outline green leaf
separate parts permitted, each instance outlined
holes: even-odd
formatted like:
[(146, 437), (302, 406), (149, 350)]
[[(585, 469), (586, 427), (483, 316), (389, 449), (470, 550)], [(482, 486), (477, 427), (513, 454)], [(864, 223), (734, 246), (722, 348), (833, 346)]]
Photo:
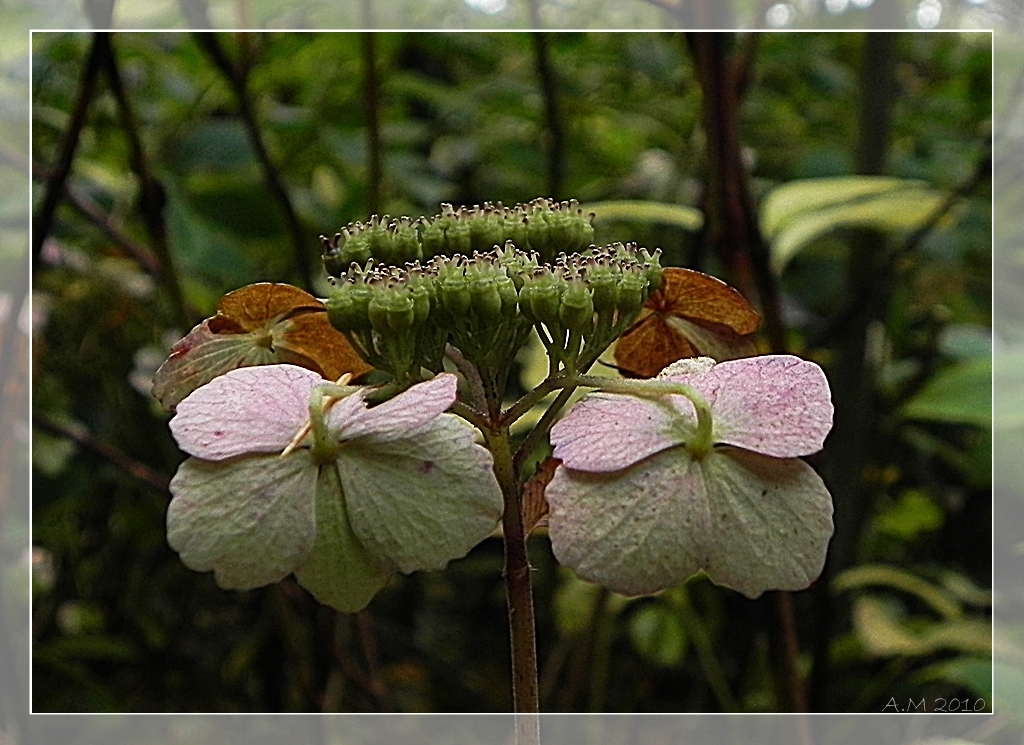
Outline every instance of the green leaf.
[(592, 203), (583, 206), (584, 210), (593, 212), (598, 220), (625, 220), (669, 224), (690, 231), (698, 231), (704, 223), (703, 213), (699, 210), (688, 206), (638, 200), (616, 200), (611, 201)]
[(784, 184), (773, 189), (764, 200), (760, 213), (761, 228), (771, 245), (773, 268), (780, 273), (798, 252), (818, 238), (842, 228), (871, 228), (889, 232), (905, 233), (919, 226), (938, 208), (944, 198), (942, 194), (925, 187), (922, 182), (884, 177), (853, 176), (801, 180)]
[(978, 710), (991, 710), (992, 694), (992, 674), (993, 670), (992, 661), (990, 657), (961, 656), (925, 667), (915, 676), (925, 680), (936, 680), (955, 683), (965, 687), (987, 703), (987, 707)]
[(985, 655), (991, 653), (991, 626), (986, 620), (971, 618), (959, 618), (931, 623), (922, 630), (912, 628), (909, 620), (896, 603), (875, 596), (862, 596), (855, 601), (853, 609), (853, 622), (859, 638), (869, 653), (878, 656), (904, 656), (911, 657), (927, 655), (942, 650), (955, 650), (972, 654)]
[(884, 586), (914, 595), (927, 604), (939, 614), (948, 618), (956, 618), (963, 615), (961, 605), (951, 594), (908, 571), (889, 565), (862, 565), (848, 570), (836, 577), (832, 585), (834, 591), (839, 592), (871, 586)]
[(937, 530), (943, 523), (944, 513), (924, 490), (912, 489), (901, 494), (897, 502), (879, 515), (875, 520), (879, 530), (886, 534), (905, 541), (914, 540), (921, 534)]
[(991, 398), (992, 394), (992, 361), (986, 358), (965, 361), (940, 371), (930, 380), (928, 384), (904, 405), (902, 412), (905, 418), (989, 427), (992, 420)]

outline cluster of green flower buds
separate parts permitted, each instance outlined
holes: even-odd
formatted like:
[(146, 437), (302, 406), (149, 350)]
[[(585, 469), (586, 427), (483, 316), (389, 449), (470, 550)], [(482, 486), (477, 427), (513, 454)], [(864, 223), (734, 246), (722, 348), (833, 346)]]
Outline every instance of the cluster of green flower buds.
[(659, 263), (660, 249), (651, 253), (632, 244), (617, 243), (603, 248), (592, 246), (589, 251), (569, 256), (561, 255), (550, 265), (539, 266), (526, 277), (519, 296), (519, 310), (536, 325), (552, 361), (552, 372), (569, 366), (585, 369), (634, 321), (648, 295), (660, 286), (663, 270)]
[(560, 253), (573, 254), (591, 245), (593, 239), (592, 214), (585, 214), (576, 200), (557, 202), (544, 198), (506, 208), (499, 202), (457, 209), (444, 203), (440, 214), (432, 218), (397, 218), (372, 216), (366, 223), (352, 222), (330, 239), (321, 235), (325, 266), (329, 275), (341, 277), (353, 262), (364, 268), (371, 259), (378, 264), (401, 266), (414, 261), (424, 262), (438, 256), (467, 256), (511, 243), (520, 250), (537, 253), (541, 261), (550, 262)]
[(325, 304), (331, 325), (348, 335), (356, 348), (373, 366), (391, 372), (400, 385), (417, 380), (421, 367), (439, 373), (447, 343), (452, 345), (479, 370), (486, 392), (499, 400), (515, 356), (535, 326), (551, 356), (553, 373), (570, 369), (584, 371), (635, 319), (647, 297), (661, 282), (660, 252), (620, 243), (571, 254), (561, 253), (551, 262), (543, 262), (537, 252), (520, 250), (510, 239), (502, 246), (469, 254), (438, 255), (423, 263), (416, 258), (400, 267), (381, 265), (372, 257), (363, 265), (353, 261), (344, 275), (332, 279), (334, 288)]

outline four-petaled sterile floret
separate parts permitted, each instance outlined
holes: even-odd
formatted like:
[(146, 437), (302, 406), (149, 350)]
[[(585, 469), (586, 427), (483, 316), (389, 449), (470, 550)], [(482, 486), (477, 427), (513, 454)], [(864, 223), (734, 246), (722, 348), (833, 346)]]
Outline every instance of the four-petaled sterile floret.
[(267, 365), (234, 370), (197, 389), (180, 403), (170, 427), (180, 447), (190, 454), (171, 481), (172, 500), (167, 514), (168, 541), (190, 568), (212, 572), (224, 588), (248, 589), (275, 582), (292, 573), (320, 601), (346, 612), (365, 606), (394, 572), (440, 569), (491, 534), (502, 514), (502, 497), (493, 473), (490, 453), (475, 442), (475, 429), (445, 411), (456, 399), (456, 376), (444, 373), (370, 409), (364, 399), (369, 389), (332, 385), (313, 372), (291, 365)]
[[(702, 570), (714, 581), (754, 598), (768, 589), (800, 590), (820, 575), (833, 528), (831, 498), (822, 480), (800, 457), (820, 450), (832, 423), (833, 408), (826, 379), (819, 366), (789, 355), (771, 355), (718, 363), (706, 358), (680, 361), (652, 381), (630, 381), (638, 395), (600, 392), (588, 395), (551, 429), (554, 456), (562, 461), (545, 493), (550, 506), (549, 529), (554, 555), (583, 578), (628, 595), (652, 593), (680, 583)], [(702, 432), (698, 405), (710, 417), (711, 431)], [(687, 393), (665, 394), (674, 384)]]

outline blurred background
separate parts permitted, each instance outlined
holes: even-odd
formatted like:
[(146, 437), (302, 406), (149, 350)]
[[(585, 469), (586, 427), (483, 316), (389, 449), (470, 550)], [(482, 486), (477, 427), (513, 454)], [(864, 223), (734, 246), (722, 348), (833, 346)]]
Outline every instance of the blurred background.
[[(164, 541), (167, 483), (182, 458), (148, 387), (171, 344), (213, 311), (223, 293), (257, 281), (288, 281), (321, 296), (327, 291), (316, 237), (373, 213), (436, 214), (439, 203), (520, 202), (542, 195), (594, 204), (599, 242), (630, 240), (665, 251), (664, 263), (704, 270), (735, 284), (762, 310), (761, 351), (786, 349), (822, 363), (832, 383), (837, 423), (824, 452), (812, 460), (835, 496), (837, 529), (824, 576), (813, 588), (782, 600), (773, 592), (754, 602), (698, 579), (654, 597), (627, 599), (584, 584), (556, 565), (543, 535), (532, 540), (543, 709), (550, 711), (881, 711), (892, 700), (957, 701), (955, 710), (991, 711), (991, 319), (991, 36), (987, 34), (380, 33), (37, 34), (32, 49), (33, 305), (32, 696), (35, 711), (174, 712), (368, 711), (508, 711), (511, 697), (500, 540), (490, 539), (444, 572), (397, 578), (360, 614), (347, 616), (320, 607), (292, 581), (249, 593), (226, 592), (183, 566)], [(803, 686), (786, 685), (785, 665), (793, 665)]]

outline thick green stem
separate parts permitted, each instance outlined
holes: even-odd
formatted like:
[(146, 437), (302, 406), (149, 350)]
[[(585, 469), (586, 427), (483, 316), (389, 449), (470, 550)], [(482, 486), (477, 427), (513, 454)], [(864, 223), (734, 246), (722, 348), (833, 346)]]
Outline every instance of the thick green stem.
[[(530, 572), (526, 546), (526, 536), (522, 519), (518, 480), (507, 426), (494, 430), (484, 430), (485, 439), (494, 459), (494, 472), (501, 489), (504, 501), (504, 511), (502, 521), (505, 555), (504, 576), (506, 589), (511, 640), (513, 699), (514, 712), (518, 715), (536, 715), (539, 711), (539, 693), (534, 613)], [(535, 716), (519, 716), (516, 725), (516, 745), (539, 745), (539, 719)]]

